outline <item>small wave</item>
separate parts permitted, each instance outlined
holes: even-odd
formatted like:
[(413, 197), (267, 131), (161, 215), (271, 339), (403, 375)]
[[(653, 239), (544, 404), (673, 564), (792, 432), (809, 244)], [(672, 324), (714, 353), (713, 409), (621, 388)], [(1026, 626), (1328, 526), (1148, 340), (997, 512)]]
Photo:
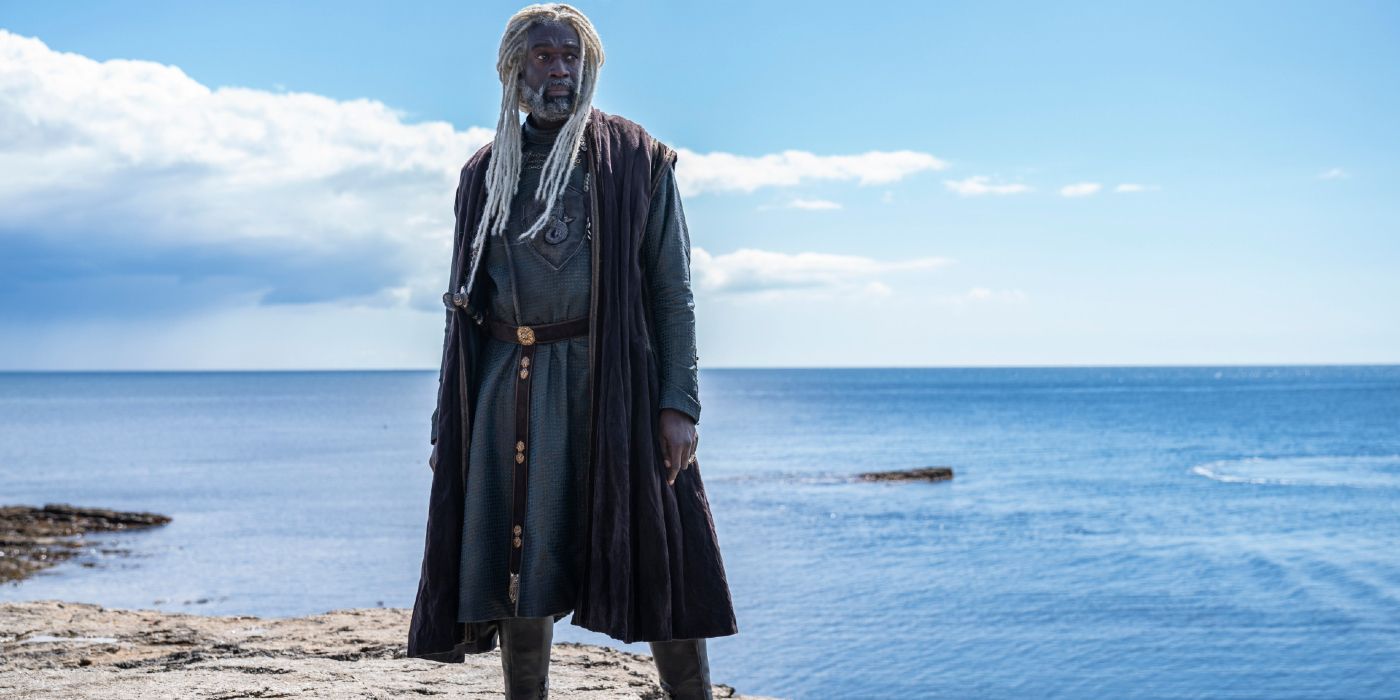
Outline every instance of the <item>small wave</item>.
[(1209, 462), (1191, 467), (1190, 472), (1219, 482), (1293, 486), (1335, 486), (1368, 489), (1400, 488), (1400, 455), (1380, 456), (1318, 456), (1265, 458), (1257, 457)]

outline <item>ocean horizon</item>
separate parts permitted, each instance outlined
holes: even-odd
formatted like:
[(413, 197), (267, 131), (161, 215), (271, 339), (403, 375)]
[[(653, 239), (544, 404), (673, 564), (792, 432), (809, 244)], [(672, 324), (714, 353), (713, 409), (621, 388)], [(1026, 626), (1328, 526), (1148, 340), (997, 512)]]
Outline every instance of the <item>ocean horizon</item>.
[[(711, 677), (747, 693), (793, 698), (973, 697), (986, 698), (1394, 698), (1400, 689), (1400, 365), (1077, 365), (1055, 366), (702, 369), (699, 457), (740, 626), (738, 635), (710, 639)], [(437, 370), (0, 372), (0, 505), (60, 503), (170, 514), (172, 523), (154, 530), (88, 536), (117, 552), (71, 561), (0, 588), (0, 600), (55, 599), (206, 614), (301, 615), (354, 607), (411, 607), (417, 584), (428, 493), (429, 422), (437, 389)], [(871, 483), (856, 478), (863, 471), (951, 466), (954, 479), (932, 483)], [(589, 642), (645, 653), (646, 644), (624, 644), (568, 624), (556, 625), (555, 640)]]

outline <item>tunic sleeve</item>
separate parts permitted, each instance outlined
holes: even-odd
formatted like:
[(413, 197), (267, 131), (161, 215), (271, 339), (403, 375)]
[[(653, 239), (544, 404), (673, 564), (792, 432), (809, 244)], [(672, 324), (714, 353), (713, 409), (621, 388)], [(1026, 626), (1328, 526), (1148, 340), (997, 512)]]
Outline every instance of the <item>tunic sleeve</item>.
[(698, 395), (698, 362), (693, 295), (690, 282), (690, 240), (673, 167), (668, 167), (660, 180), (650, 205), (650, 212), (642, 246), (643, 265), (650, 301), (652, 337), (655, 343), (659, 368), (660, 400), (658, 408), (671, 408), (685, 413), (698, 423), (700, 410)]

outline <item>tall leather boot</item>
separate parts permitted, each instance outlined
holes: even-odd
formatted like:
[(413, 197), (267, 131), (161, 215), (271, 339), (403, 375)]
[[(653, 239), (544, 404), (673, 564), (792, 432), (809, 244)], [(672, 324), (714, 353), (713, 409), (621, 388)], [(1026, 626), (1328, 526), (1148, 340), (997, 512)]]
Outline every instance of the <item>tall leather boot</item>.
[(505, 699), (510, 700), (540, 700), (548, 697), (548, 675), (554, 620), (552, 616), (534, 618), (505, 618), (498, 621), (499, 640), (504, 678)]
[(690, 639), (656, 642), (649, 642), (662, 687), (668, 698), (676, 700), (713, 700), (705, 638)]

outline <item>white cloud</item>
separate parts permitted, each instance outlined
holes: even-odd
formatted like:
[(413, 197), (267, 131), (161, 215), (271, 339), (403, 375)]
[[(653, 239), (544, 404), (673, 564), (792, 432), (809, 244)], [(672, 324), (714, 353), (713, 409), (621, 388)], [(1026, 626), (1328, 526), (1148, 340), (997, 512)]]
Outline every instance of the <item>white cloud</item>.
[(124, 299), (134, 307), (147, 308), (165, 302), (155, 296), (199, 292), (207, 303), (297, 302), (356, 297), (393, 305), (408, 300), (429, 309), (438, 297), (450, 248), (452, 195), (461, 163), (493, 134), (485, 129), (455, 130), (448, 122), (406, 123), (401, 113), (373, 100), (339, 101), (312, 94), (206, 87), (173, 66), (134, 60), (95, 61), (80, 55), (53, 51), (40, 41), (0, 30), (0, 237), (8, 250), (32, 250), (67, 261), (57, 273), (113, 290), (113, 275), (135, 288), (142, 279), (164, 281)]
[(930, 270), (951, 264), (953, 260), (943, 257), (922, 257), (905, 260), (883, 261), (861, 256), (808, 252), (788, 253), (742, 248), (726, 254), (712, 255), (702, 247), (692, 249), (692, 266), (697, 289), (711, 292), (744, 294), (755, 293), (807, 296), (853, 290), (875, 295), (888, 295), (893, 290), (880, 277), (899, 272)]
[(1017, 183), (1005, 184), (991, 184), (989, 176), (973, 176), (960, 180), (944, 180), (944, 185), (951, 191), (961, 196), (971, 196), (1016, 194), (1029, 192), (1033, 189), (1026, 185)]
[(1068, 184), (1060, 189), (1060, 194), (1065, 197), (1077, 197), (1088, 196), (1097, 193), (1101, 188), (1101, 184), (1090, 182)]
[[(449, 256), (453, 192), (461, 164), (494, 134), (486, 128), (457, 129), (447, 122), (408, 123), (404, 114), (374, 99), (338, 100), (308, 93), (205, 86), (175, 67), (142, 60), (98, 60), (50, 49), (41, 41), (0, 30), (0, 251), (0, 316), (46, 320), (63, 316), (166, 315), (219, 307), (330, 302), (437, 310)], [(752, 157), (681, 150), (679, 178), (684, 192), (745, 191), (825, 179), (877, 185), (946, 166), (931, 155), (906, 150), (826, 157), (799, 150)], [(760, 283), (786, 277), (734, 270), (732, 279)], [(821, 209), (839, 205), (828, 201), (797, 199), (792, 206)], [(42, 266), (44, 275), (11, 274)]]
[(729, 191), (750, 192), (762, 187), (791, 186), (818, 180), (855, 181), (862, 185), (883, 184), (897, 181), (919, 172), (945, 169), (945, 162), (929, 154), (906, 150), (885, 152), (873, 151), (862, 154), (821, 156), (805, 151), (789, 150), (779, 153), (753, 157), (720, 152), (700, 153), (678, 147), (677, 178), (682, 195)]
[(1114, 191), (1118, 193), (1138, 193), (1159, 190), (1160, 186), (1134, 183), (1123, 183), (1115, 186)]
[(787, 206), (790, 208), (809, 210), (834, 210), (842, 208), (841, 204), (829, 200), (796, 198), (789, 202)]
[(1350, 174), (1343, 169), (1338, 167), (1333, 167), (1318, 174), (1318, 179), (1345, 179), (1350, 177)]

